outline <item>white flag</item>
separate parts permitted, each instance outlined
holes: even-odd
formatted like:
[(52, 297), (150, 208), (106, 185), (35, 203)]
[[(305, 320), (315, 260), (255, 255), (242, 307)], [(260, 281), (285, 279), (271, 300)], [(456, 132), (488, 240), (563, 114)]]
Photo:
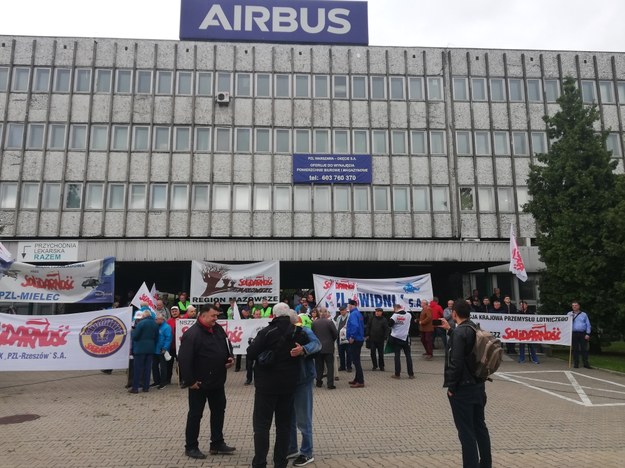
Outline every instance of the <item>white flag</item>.
[(155, 299), (157, 296), (157, 292), (156, 285), (154, 282), (150, 291), (150, 293)]
[(524, 282), (528, 279), (524, 263), (519, 250), (514, 231), (512, 224), (510, 226), (510, 261), (509, 270), (517, 276), (517, 278)]
[(12, 255), (0, 241), (0, 270), (8, 270), (14, 262), (15, 261)]
[(144, 281), (134, 297), (131, 303), (134, 307), (140, 308), (141, 302), (146, 302), (151, 309), (154, 310), (156, 309), (156, 301), (151, 293), (148, 289)]
[[(233, 319), (237, 320), (241, 319), (240, 313), (236, 301), (233, 303), (232, 312)], [(252, 312), (253, 311), (250, 311), (250, 315)]]

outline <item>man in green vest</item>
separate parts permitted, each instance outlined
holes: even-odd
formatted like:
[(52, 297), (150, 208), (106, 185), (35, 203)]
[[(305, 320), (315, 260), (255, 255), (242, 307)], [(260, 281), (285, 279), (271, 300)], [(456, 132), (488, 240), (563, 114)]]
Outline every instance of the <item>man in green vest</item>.
[(184, 313), (191, 304), (189, 300), (188, 301), (188, 296), (186, 292), (180, 292), (179, 295), (179, 300), (177, 304), (182, 315), (182, 313)]
[(272, 316), (272, 308), (269, 304), (266, 298), (261, 301), (262, 307), (258, 308), (261, 310), (261, 318), (271, 318)]

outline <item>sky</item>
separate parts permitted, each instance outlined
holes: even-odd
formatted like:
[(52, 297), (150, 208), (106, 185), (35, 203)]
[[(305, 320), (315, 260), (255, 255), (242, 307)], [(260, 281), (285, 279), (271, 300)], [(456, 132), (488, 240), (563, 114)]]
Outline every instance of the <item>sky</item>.
[[(625, 1), (619, 0), (369, 0), (369, 44), (374, 46), (433, 47), (625, 52), (625, 30), (623, 26), (625, 15)], [(178, 40), (180, 9), (180, 0), (113, 0), (99, 1), (77, 0), (1, 0), (0, 35), (80, 37), (94, 37)]]

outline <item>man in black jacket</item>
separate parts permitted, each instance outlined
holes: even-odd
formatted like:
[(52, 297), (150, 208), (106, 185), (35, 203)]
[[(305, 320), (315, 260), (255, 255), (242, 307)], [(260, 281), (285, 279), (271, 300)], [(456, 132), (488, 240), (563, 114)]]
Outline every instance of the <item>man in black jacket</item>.
[(226, 399), (224, 387), (228, 369), (234, 364), (232, 349), (224, 329), (216, 323), (220, 312), (213, 305), (206, 306), (201, 312), (196, 323), (187, 330), (182, 336), (178, 355), (179, 367), (182, 385), (188, 387), (189, 410), (187, 415), (185, 452), (187, 456), (197, 459), (205, 459), (206, 455), (199, 450), (198, 440), (201, 418), (207, 400), (211, 411), (210, 419), (211, 433), (210, 454), (229, 454), (235, 451), (234, 447), (230, 447), (224, 442), (223, 429), (225, 415)]
[[(463, 463), (463, 468), (492, 468), (491, 448), (489, 432), (485, 422), (484, 410), (486, 403), (485, 382), (474, 378), (475, 364), (475, 359), (473, 352), (476, 339), (475, 326), (469, 319), (470, 315), (469, 305), (462, 299), (455, 302), (452, 309), (452, 318), (457, 325), (450, 333), (450, 348), (448, 358), (445, 365), (445, 373), (444, 386), (448, 389), (447, 393), (462, 449)], [(450, 330), (450, 324), (443, 318), (442, 327), (446, 330)]]
[(370, 351), (372, 363), (372, 370), (376, 371), (379, 366), (380, 371), (385, 371), (384, 354), (385, 341), (389, 335), (390, 329), (388, 322), (384, 316), (382, 308), (376, 308), (373, 317), (370, 318), (365, 328), (365, 339), (370, 343)]

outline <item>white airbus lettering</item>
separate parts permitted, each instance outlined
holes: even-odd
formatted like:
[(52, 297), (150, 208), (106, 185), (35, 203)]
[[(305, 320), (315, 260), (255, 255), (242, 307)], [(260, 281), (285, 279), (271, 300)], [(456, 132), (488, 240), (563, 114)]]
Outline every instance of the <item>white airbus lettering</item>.
[(351, 29), (351, 25), (347, 19), (348, 18), (343, 18), (339, 15), (349, 16), (349, 10), (340, 8), (330, 10), (329, 15), (329, 21), (332, 22), (337, 23), (343, 27), (338, 27), (332, 26), (328, 27), (328, 32), (334, 34), (347, 34)]

